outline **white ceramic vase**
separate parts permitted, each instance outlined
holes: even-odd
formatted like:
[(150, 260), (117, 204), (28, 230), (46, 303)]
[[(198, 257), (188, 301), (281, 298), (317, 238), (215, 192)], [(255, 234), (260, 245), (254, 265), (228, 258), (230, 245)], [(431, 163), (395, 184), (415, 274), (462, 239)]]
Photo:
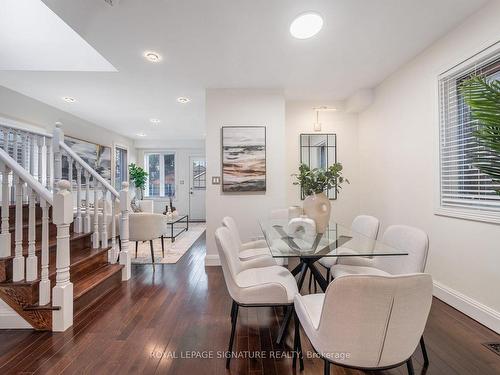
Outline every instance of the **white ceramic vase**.
[(303, 203), (303, 207), (304, 213), (308, 217), (314, 220), (316, 224), (316, 231), (321, 234), (325, 232), (329, 222), (330, 217), (331, 207), (330, 201), (327, 196), (323, 193), (316, 193), (306, 197)]

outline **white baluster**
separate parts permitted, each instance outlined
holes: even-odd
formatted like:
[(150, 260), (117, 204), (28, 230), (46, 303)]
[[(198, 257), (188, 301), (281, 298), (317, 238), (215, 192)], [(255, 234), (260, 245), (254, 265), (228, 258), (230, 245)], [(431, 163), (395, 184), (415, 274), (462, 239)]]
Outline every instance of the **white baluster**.
[(77, 208), (77, 212), (74, 225), (74, 231), (77, 233), (82, 233), (83, 229), (82, 217), (81, 208), (81, 176), (82, 168), (80, 164), (79, 163), (75, 163), (77, 176), (76, 175), (77, 185), (77, 203), (76, 201)]
[(11, 236), (9, 228), (10, 200), (9, 173), (10, 173), (9, 169), (6, 165), (2, 165), (2, 194), (1, 223), (0, 246), (0, 257), (6, 257), (11, 256)]
[(73, 159), (68, 155), (67, 154), (68, 168), (68, 180), (70, 183), (70, 191), (74, 190), (73, 189)]
[(35, 142), (36, 136), (32, 134), (28, 134), (27, 137), (27, 146), (29, 166), (29, 171), (32, 176), (36, 175), (35, 174)]
[[(101, 239), (101, 248), (104, 248), (108, 246), (108, 242), (107, 223), (107, 194), (108, 192), (104, 185), (101, 185), (102, 193), (102, 216), (100, 237)], [(108, 260), (111, 258), (108, 254)], [(107, 253), (110, 254), (110, 252)]]
[(54, 186), (57, 186), (58, 182), (62, 179), (62, 150), (60, 147), (60, 142), (64, 140), (64, 134), (61, 127), (61, 123), (57, 122), (54, 130), (52, 142), (52, 149), (54, 156)]
[(111, 237), (112, 235), (111, 242), (111, 259), (110, 263), (116, 263), (118, 252), (116, 248), (116, 214), (115, 216), (116, 210), (116, 196), (113, 194), (111, 194)]
[(85, 170), (86, 191), (85, 194), (86, 205), (85, 214), (83, 225), (83, 229), (85, 233), (89, 233), (91, 230), (91, 223), (90, 202), (90, 173)]
[(122, 189), (120, 192), (120, 209), (121, 213), (120, 232), (121, 247), (120, 258), (120, 264), (124, 265), (122, 272), (122, 281), (130, 280), (131, 276), (131, 257), (129, 251), (129, 214), (130, 200), (128, 192), (128, 182), (122, 182)]
[(53, 159), (52, 146), (52, 142), (50, 141), (46, 138), (46, 144), (45, 142), (46, 148), (46, 186), (51, 192), (53, 189), (53, 176), (52, 172), (53, 168)]
[(94, 176), (93, 180), (94, 198), (94, 213), (93, 234), (93, 248), (99, 248), (99, 232), (98, 217), (99, 212), (98, 207), (98, 195), (99, 185), (97, 180)]
[(57, 226), (57, 242), (56, 265), (56, 286), (53, 288), (52, 305), (61, 308), (53, 311), (53, 331), (59, 332), (64, 331), (73, 324), (73, 285), (70, 281), (70, 225), (73, 220), (73, 200), (71, 192), (69, 191), (70, 183), (65, 180), (60, 180), (57, 185), (57, 192), (54, 196), (53, 217), (53, 221)]
[(38, 260), (35, 251), (36, 232), (35, 213), (35, 205), (36, 197), (35, 193), (32, 189), (28, 188), (29, 203), (28, 232), (28, 256), (26, 262), (26, 281), (32, 281), (38, 278)]
[(3, 139), (3, 143), (2, 147), (5, 152), (8, 153), (8, 149), (10, 132), (9, 129), (5, 128), (2, 128)]
[[(24, 132), (22, 132), (21, 135), (21, 165), (24, 169), (29, 170), (28, 168), (28, 164), (29, 160), (27, 157), (27, 150), (29, 150), (28, 145), (29, 140), (28, 135)], [(28, 193), (27, 189), (23, 189), (23, 202), (27, 203), (28, 201)]]
[(46, 137), (40, 136), (38, 137), (37, 138), (37, 149), (38, 159), (37, 174), (38, 180), (43, 186), (43, 152), (44, 138)]
[(49, 206), (45, 200), (41, 199), (40, 204), (42, 211), (42, 235), (41, 239), (42, 243), (41, 248), (41, 280), (39, 286), (39, 305), (47, 305), (50, 301), (50, 285), (51, 283), (49, 277)]
[(23, 183), (19, 177), (15, 175), (16, 189), (16, 203), (15, 210), (16, 214), (15, 219), (15, 256), (13, 260), (13, 281), (15, 282), (23, 280), (25, 276), (25, 262), (23, 254)]
[[(21, 162), (21, 160), (19, 156), (18, 149), (18, 139), (20, 136), (20, 131), (14, 131), (13, 134), (13, 158), (19, 165)], [(12, 176), (11, 192), (11, 196), (13, 200), (13, 203), (15, 203), (15, 199), (17, 199), (16, 189), (17, 185), (16, 181), (14, 176)]]

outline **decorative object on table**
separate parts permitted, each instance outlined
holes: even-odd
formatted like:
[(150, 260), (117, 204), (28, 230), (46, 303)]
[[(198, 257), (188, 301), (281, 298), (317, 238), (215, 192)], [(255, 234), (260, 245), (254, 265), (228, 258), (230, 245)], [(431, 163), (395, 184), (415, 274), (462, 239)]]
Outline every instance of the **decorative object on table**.
[(138, 202), (136, 197), (134, 197), (130, 203), (131, 208), (134, 213), (142, 212), (142, 210)]
[(470, 108), (473, 119), (479, 123), (478, 129), (472, 133), (476, 140), (478, 146), (482, 146), (475, 156), (473, 165), (481, 172), (489, 176), (496, 186), (494, 190), (500, 196), (500, 92), (500, 80), (488, 80), (484, 77), (478, 76), (474, 76), (462, 83), (460, 90), (467, 104)]
[(304, 215), (294, 218), (290, 220), (286, 228), (286, 232), (289, 236), (298, 238), (313, 237), (316, 235), (316, 224), (314, 220)]
[(225, 192), (253, 192), (266, 191), (266, 130), (265, 126), (226, 126), (222, 128), (222, 190)]
[(143, 192), (145, 187), (148, 174), (142, 167), (138, 166), (134, 163), (129, 164), (129, 171), (130, 179), (133, 183), (135, 187), (137, 190), (140, 201), (141, 200), (143, 199)]
[[(336, 134), (300, 134), (300, 163), (308, 165), (310, 169), (314, 169), (314, 168), (326, 170), (328, 166), (335, 164), (337, 162), (336, 147)], [(333, 200), (337, 198), (336, 190), (332, 188), (324, 191), (328, 198)], [(303, 201), (305, 198), (305, 194), (301, 189), (300, 194)]]
[(175, 211), (172, 211), (172, 216), (173, 218), (177, 218), (179, 215), (178, 211), (177, 210), (173, 210)]
[[(64, 136), (64, 141), (74, 152), (95, 170), (105, 179), (109, 182), (111, 182), (111, 147), (101, 145), (76, 138), (68, 136)], [(62, 161), (62, 179), (69, 179), (69, 165), (67, 157), (63, 156)], [(73, 176), (77, 176), (76, 163), (73, 163)], [(85, 174), (82, 173), (82, 186), (86, 186)]]
[(307, 164), (301, 164), (299, 168), (299, 173), (293, 175), (297, 180), (293, 185), (299, 185), (306, 197), (303, 204), (304, 214), (313, 219), (316, 223), (316, 228), (318, 233), (324, 233), (328, 224), (330, 218), (331, 204), (324, 192), (329, 189), (334, 188), (338, 194), (341, 188), (342, 183), (349, 181), (342, 176), (342, 164), (336, 163), (330, 166), (325, 170), (317, 168), (311, 169)]
[(303, 211), (301, 207), (299, 206), (290, 206), (288, 209), (288, 219), (291, 220), (291, 219), (300, 217), (303, 213)]

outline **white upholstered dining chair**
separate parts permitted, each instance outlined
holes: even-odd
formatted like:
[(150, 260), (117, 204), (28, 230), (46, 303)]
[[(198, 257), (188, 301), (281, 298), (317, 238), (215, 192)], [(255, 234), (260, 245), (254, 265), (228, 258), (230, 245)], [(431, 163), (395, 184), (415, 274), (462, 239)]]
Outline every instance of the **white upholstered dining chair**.
[(243, 261), (253, 260), (255, 265), (258, 267), (263, 267), (277, 265), (283, 265), (283, 260), (273, 258), (265, 240), (261, 240), (251, 241), (243, 243), (241, 239), (238, 227), (234, 218), (227, 216), (223, 218), (222, 223), (224, 227), (228, 228), (233, 239), (233, 241), (238, 250), (238, 256)]
[[(376, 240), (379, 231), (380, 221), (375, 217), (368, 215), (359, 215), (354, 218), (351, 225), (351, 229), (353, 238), (360, 236), (367, 239), (372, 240)], [(344, 262), (342, 258), (332, 257), (324, 257), (319, 259), (318, 263), (322, 266), (327, 269), (327, 273), (326, 278), (329, 282), (330, 278), (330, 268), (338, 262), (340, 263)], [(335, 252), (341, 251), (340, 249), (336, 249)]]
[[(324, 294), (296, 295), (294, 301), (296, 316), (315, 350), (324, 360), (325, 375), (330, 373), (330, 364), (365, 370), (372, 370), (393, 368), (406, 363), (409, 374), (413, 375), (413, 367), (411, 357), (417, 347), (425, 327), (432, 301), (432, 277), (427, 274), (408, 274), (395, 276), (353, 275), (339, 277), (330, 284)], [(299, 324), (296, 324), (294, 347), (303, 367), (300, 341)], [(294, 355), (293, 366), (295, 367), (296, 355)]]
[[(129, 213), (129, 241), (135, 241), (135, 254), (137, 258), (138, 245), (139, 241), (149, 241), (152, 260), (154, 264), (154, 255), (153, 240), (160, 238), (163, 236), (166, 230), (166, 216), (161, 214), (151, 213)], [(163, 240), (162, 242), (162, 256), (164, 256)]]
[(238, 255), (238, 248), (233, 236), (228, 228), (224, 227), (219, 227), (215, 233), (215, 237), (225, 282), (229, 293), (233, 301), (231, 311), (231, 317), (232, 327), (227, 356), (226, 361), (226, 368), (229, 368), (237, 321), (239, 307), (285, 306), (291, 308), (293, 304), (294, 295), (298, 292), (296, 281), (292, 275), (286, 268), (279, 266), (273, 266), (258, 268), (246, 268), (244, 262), (242, 262)]
[[(334, 279), (346, 275), (360, 274), (365, 275), (379, 275), (383, 276), (413, 273), (424, 273), (428, 253), (429, 241), (427, 234), (420, 229), (414, 227), (403, 225), (392, 225), (386, 229), (380, 242), (380, 246), (388, 246), (392, 248), (407, 251), (409, 255), (403, 256), (377, 256), (372, 258), (364, 257), (348, 257), (342, 258), (342, 263), (339, 262), (331, 267), (331, 274)], [(427, 353), (423, 336), (421, 336), (420, 343), (425, 367), (429, 364), (428, 354)]]

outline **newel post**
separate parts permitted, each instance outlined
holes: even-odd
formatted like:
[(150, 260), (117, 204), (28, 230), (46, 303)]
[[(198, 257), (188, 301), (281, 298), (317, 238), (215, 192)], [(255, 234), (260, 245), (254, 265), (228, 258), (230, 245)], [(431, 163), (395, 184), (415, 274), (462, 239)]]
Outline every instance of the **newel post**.
[(122, 182), (122, 189), (120, 192), (120, 209), (121, 213), (120, 222), (120, 237), (121, 245), (120, 260), (120, 264), (124, 265), (122, 272), (122, 281), (130, 280), (131, 276), (131, 256), (129, 252), (129, 213), (130, 201), (128, 189), (128, 182)]
[(58, 183), (62, 178), (62, 151), (60, 147), (60, 142), (64, 140), (64, 135), (63, 131), (61, 127), (63, 125), (59, 122), (56, 122), (52, 140), (52, 150), (54, 158), (54, 187), (56, 187)]
[(53, 207), (53, 222), (57, 227), (56, 270), (56, 284), (52, 292), (52, 305), (61, 308), (53, 311), (53, 331), (61, 332), (73, 325), (73, 285), (70, 281), (70, 225), (73, 220), (73, 200), (69, 182), (65, 180), (60, 180), (57, 184)]

